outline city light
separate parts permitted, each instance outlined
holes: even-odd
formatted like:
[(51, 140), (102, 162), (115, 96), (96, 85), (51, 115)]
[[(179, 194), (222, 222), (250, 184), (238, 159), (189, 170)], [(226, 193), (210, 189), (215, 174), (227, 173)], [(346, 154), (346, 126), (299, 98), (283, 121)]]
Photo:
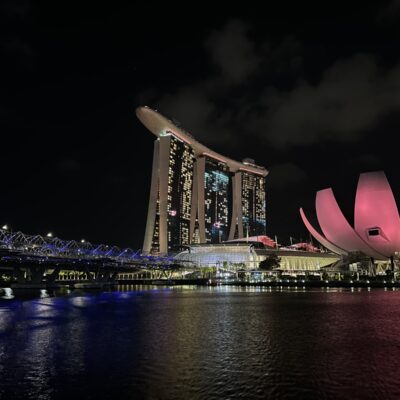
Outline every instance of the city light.
[(378, 260), (393, 259), (400, 244), (400, 223), (397, 206), (389, 183), (383, 171), (374, 171), (360, 174), (356, 193), (354, 209), (354, 227), (351, 226), (340, 209), (333, 192), (332, 188), (320, 190), (316, 193), (315, 201), (318, 221), (324, 236), (319, 233), (311, 224), (305, 215), (303, 209), (300, 207), (300, 215), (309, 232), (323, 245), (334, 253), (345, 255), (357, 250), (368, 256)]
[(46, 236), (52, 238), (50, 237), (54, 237), (53, 236), (52, 232), (48, 232)]
[[(243, 237), (243, 224), (247, 226), (251, 235), (265, 235), (265, 177), (268, 173), (265, 168), (254, 165), (247, 165), (224, 157), (207, 148), (195, 140), (186, 140), (187, 133), (174, 126), (172, 122), (148, 107), (140, 107), (135, 111), (139, 119), (156, 137), (153, 175), (157, 178), (152, 181), (150, 200), (152, 204), (149, 212), (143, 249), (144, 253), (166, 253), (168, 250), (192, 243), (221, 243), (237, 232), (237, 237)], [(168, 172), (167, 185), (157, 188), (161, 178), (160, 171)], [(233, 186), (237, 185), (237, 189), (230, 196), (232, 175), (234, 180)]]
[(8, 230), (9, 229), (7, 224), (6, 224), (2, 226), (3, 231), (4, 230)]

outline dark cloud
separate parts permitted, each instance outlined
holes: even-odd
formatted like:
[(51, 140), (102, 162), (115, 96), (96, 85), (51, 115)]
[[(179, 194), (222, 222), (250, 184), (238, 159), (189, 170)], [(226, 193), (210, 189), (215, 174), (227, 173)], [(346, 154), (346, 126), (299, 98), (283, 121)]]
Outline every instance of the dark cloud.
[(288, 163), (275, 164), (268, 168), (269, 169), (268, 182), (269, 186), (275, 189), (281, 189), (290, 186), (300, 185), (304, 183), (308, 178), (307, 173), (300, 167), (293, 163), (287, 162)]
[[(300, 75), (304, 62), (301, 43), (289, 37), (274, 45), (266, 43), (257, 46), (252, 42), (246, 24), (236, 20), (228, 22), (220, 31), (214, 31), (206, 41), (206, 46), (210, 54), (210, 62), (218, 67), (218, 72), (190, 86), (179, 87), (175, 92), (159, 97), (156, 103), (160, 110), (177, 119), (198, 138), (211, 144), (226, 141), (231, 147), (246, 135), (274, 147), (304, 146), (325, 141), (347, 142), (356, 141), (376, 126), (384, 117), (400, 108), (400, 65), (385, 68), (380, 66), (376, 57), (370, 54), (358, 54), (335, 61), (322, 72), (319, 80), (312, 83)], [(279, 88), (273, 80), (259, 80), (263, 72), (271, 77), (280, 67), (297, 79), (291, 88)], [(238, 83), (243, 83), (241, 90), (237, 90)], [(220, 113), (220, 109), (231, 110)]]
[(288, 36), (283, 38), (280, 42), (274, 43), (268, 42), (264, 42), (264, 47), (261, 73), (268, 73), (271, 77), (276, 78), (284, 75), (287, 79), (291, 76), (296, 76), (300, 72), (304, 62), (303, 55), (304, 50), (302, 45), (299, 40), (292, 36)]
[(178, 122), (184, 128), (190, 131), (195, 137), (208, 143), (222, 143), (229, 139), (234, 140), (232, 133), (228, 128), (233, 118), (229, 111), (220, 112), (216, 104), (208, 94), (207, 85), (207, 81), (202, 85), (197, 85), (193, 87), (183, 87), (177, 93), (165, 95), (157, 103), (157, 108)]
[(180, 117), (189, 130), (195, 127), (201, 138), (203, 129), (205, 138), (209, 138), (214, 142), (229, 135), (233, 138), (238, 127), (248, 133), (275, 147), (281, 148), (292, 145), (309, 145), (317, 142), (328, 141), (348, 142), (357, 140), (370, 130), (377, 126), (381, 119), (400, 108), (400, 66), (386, 69), (379, 66), (374, 56), (366, 54), (359, 54), (346, 59), (337, 61), (323, 73), (319, 83), (313, 85), (303, 79), (291, 90), (281, 91), (268, 84), (258, 96), (248, 99), (243, 94), (233, 106), (232, 113), (221, 117), (218, 113), (218, 99), (212, 97), (208, 92), (207, 84), (183, 88), (173, 95), (167, 95), (159, 101), (160, 108)]
[(156, 102), (158, 97), (157, 92), (154, 87), (150, 87), (145, 90), (139, 93), (135, 96), (135, 103), (138, 105), (148, 105), (152, 104)]
[(81, 166), (80, 162), (74, 159), (63, 159), (59, 161), (58, 166), (59, 170), (62, 172), (67, 172), (65, 173), (74, 172), (78, 172), (81, 170)]
[(147, 89), (136, 96), (138, 104), (147, 104), (156, 108), (161, 112), (176, 120), (180, 121), (181, 125), (201, 140), (210, 145), (224, 143), (231, 148), (238, 144), (243, 136), (250, 133), (247, 128), (248, 123), (247, 118), (252, 117), (252, 111), (258, 109), (259, 98), (254, 96), (260, 91), (256, 80), (265, 73), (271, 74), (296, 73), (302, 67), (301, 44), (292, 37), (287, 37), (277, 44), (272, 44), (265, 41), (258, 45), (251, 39), (250, 30), (246, 23), (236, 20), (227, 22), (220, 30), (214, 30), (205, 41), (205, 48), (209, 57), (208, 63), (215, 68), (215, 72), (190, 85), (183, 85), (172, 92), (157, 97), (155, 89)]
[(234, 20), (227, 23), (222, 30), (215, 31), (206, 39), (206, 47), (209, 51), (213, 62), (217, 67), (224, 78), (234, 83), (242, 83), (244, 79), (248, 77), (257, 70), (261, 62), (261, 57), (257, 54), (254, 42), (249, 38), (249, 26), (242, 21)]
[(32, 22), (32, 7), (30, 1), (20, 0), (14, 1), (4, 1), (0, 6), (0, 52), (2, 56), (2, 63), (1, 67), (5, 69), (8, 73), (21, 69), (25, 71), (32, 67), (34, 59), (34, 51), (31, 43), (33, 35), (31, 30)]
[(364, 154), (356, 155), (349, 160), (349, 164), (351, 167), (355, 167), (359, 170), (362, 171), (372, 169), (376, 169), (380, 168), (381, 162), (381, 160), (375, 155), (370, 153), (366, 153)]
[(31, 15), (32, 10), (32, 6), (30, 0), (4, 0), (0, 6), (0, 9), (5, 17), (9, 19), (9, 18), (16, 19), (24, 19)]
[(400, 0), (393, 0), (389, 2), (389, 4), (382, 8), (377, 15), (377, 21), (380, 23), (394, 22), (400, 18)]
[(283, 147), (287, 145), (308, 145), (325, 140), (334, 141), (355, 141), (366, 132), (376, 126), (380, 119), (392, 111), (400, 109), (400, 65), (388, 70), (380, 68), (372, 55), (360, 54), (347, 59), (338, 61), (325, 71), (320, 82), (316, 85), (312, 85), (303, 80), (292, 90), (287, 92), (281, 92), (267, 88), (264, 94), (260, 99), (263, 108), (257, 112), (250, 114), (254, 131), (277, 147)]
[(183, 118), (179, 122), (183, 123), (188, 122), (195, 126), (200, 126), (210, 119), (215, 112), (215, 106), (211, 100), (206, 95), (201, 88), (197, 87), (192, 88), (190, 87), (183, 87), (176, 93), (172, 95), (165, 95), (158, 103), (158, 107), (163, 110), (166, 110), (172, 117), (176, 116), (176, 118)]
[(3, 42), (3, 47), (7, 50), (9, 51), (18, 53), (25, 57), (31, 57), (33, 53), (32, 48), (29, 44), (20, 39), (14, 37), (14, 38), (11, 39)]
[(6, 107), (0, 105), (0, 116), (2, 119), (6, 117), (8, 115), (8, 111)]

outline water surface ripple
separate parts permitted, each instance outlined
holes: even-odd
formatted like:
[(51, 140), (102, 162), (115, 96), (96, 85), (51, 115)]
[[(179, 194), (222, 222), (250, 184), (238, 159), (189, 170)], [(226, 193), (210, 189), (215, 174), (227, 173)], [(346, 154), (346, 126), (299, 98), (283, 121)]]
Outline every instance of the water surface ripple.
[(250, 288), (160, 288), (124, 287), (119, 291), (93, 294), (74, 292), (67, 296), (40, 299), (0, 301), (0, 399), (12, 399), (184, 399), (400, 399), (400, 291), (385, 290), (277, 290)]

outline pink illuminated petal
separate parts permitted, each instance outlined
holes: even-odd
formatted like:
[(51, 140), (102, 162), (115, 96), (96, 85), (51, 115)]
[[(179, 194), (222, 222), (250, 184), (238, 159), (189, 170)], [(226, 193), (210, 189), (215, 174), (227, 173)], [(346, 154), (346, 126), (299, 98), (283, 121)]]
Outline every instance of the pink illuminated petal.
[[(366, 241), (375, 250), (388, 256), (393, 255), (395, 251), (400, 251), (400, 219), (395, 199), (384, 171), (362, 173), (359, 178), (357, 189), (355, 205), (355, 229), (362, 239)], [(369, 233), (371, 228), (378, 228), (379, 235), (370, 235)]]
[(336, 246), (320, 234), (318, 232), (311, 224), (305, 215), (305, 214), (302, 208), (300, 208), (300, 214), (303, 221), (303, 222), (313, 237), (325, 247), (335, 253), (343, 255), (346, 255), (347, 253), (346, 251)]
[(317, 192), (316, 199), (316, 211), (318, 220), (323, 233), (328, 240), (339, 247), (351, 252), (360, 251), (369, 256), (379, 259), (385, 258), (386, 257), (372, 248), (364, 241), (360, 237), (349, 224), (340, 209), (337, 203), (331, 188), (329, 188)]

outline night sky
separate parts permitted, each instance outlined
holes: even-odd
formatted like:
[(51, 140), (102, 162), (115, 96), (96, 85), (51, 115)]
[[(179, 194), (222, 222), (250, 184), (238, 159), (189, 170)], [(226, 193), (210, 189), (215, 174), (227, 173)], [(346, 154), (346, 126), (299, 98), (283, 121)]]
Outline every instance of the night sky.
[(7, 223), (14, 230), (44, 234), (49, 231), (62, 238), (81, 239), (139, 249), (142, 245), (148, 201), (154, 136), (144, 128), (134, 114), (136, 106), (147, 105), (178, 121), (201, 142), (224, 155), (236, 159), (251, 157), (270, 171), (267, 181), (267, 234), (287, 244), (290, 236), (299, 239), (309, 238), (297, 212), (300, 205), (312, 214), (315, 191), (332, 185), (341, 208), (351, 221), (358, 173), (384, 169), (396, 195), (400, 199), (400, 180), (398, 136), (400, 127), (400, 2), (325, 2), (307, 7), (304, 2), (265, 2), (263, 7), (241, 2), (237, 9), (232, 5), (219, 10), (218, 3), (188, 3), (178, 11), (169, 3), (157, 8), (154, 2), (121, 5), (111, 2), (87, 6), (55, 1), (38, 6), (28, 1), (6, 0), (0, 6), (1, 89), (0, 94), (1, 168), (0, 225)]

